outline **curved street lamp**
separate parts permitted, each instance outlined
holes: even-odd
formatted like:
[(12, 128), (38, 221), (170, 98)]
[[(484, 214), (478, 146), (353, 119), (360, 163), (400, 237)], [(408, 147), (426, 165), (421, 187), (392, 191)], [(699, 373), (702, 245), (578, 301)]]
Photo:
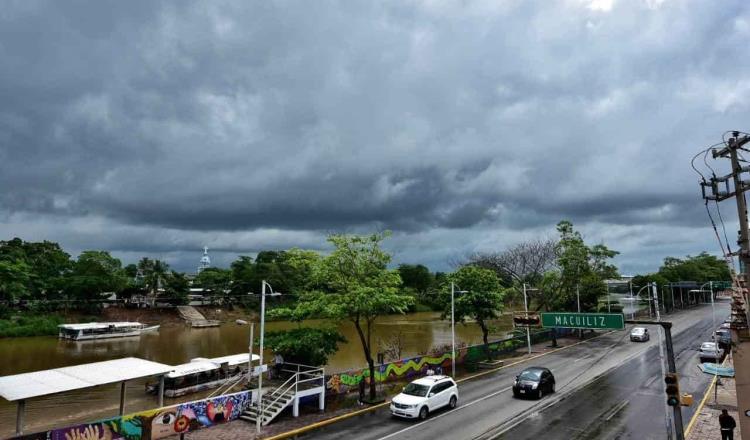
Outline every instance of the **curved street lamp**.
[(455, 377), (455, 356), (456, 358), (455, 349), (455, 328), (454, 305), (455, 303), (454, 298), (456, 293), (462, 294), (463, 293), (468, 293), (468, 291), (460, 290), (456, 290), (456, 286), (454, 282), (451, 282), (451, 323), (452, 345), (452, 358), (451, 356), (452, 364), (452, 368), (451, 373), (452, 377)]
[(263, 365), (264, 335), (265, 311), (265, 306), (266, 288), (267, 286), (270, 292), (269, 296), (278, 296), (282, 294), (279, 292), (274, 292), (270, 284), (263, 280), (262, 281), (261, 302), (260, 331), (259, 354), (258, 394), (256, 421), (256, 432), (261, 433), (262, 407), (262, 379), (263, 373), (262, 369)]

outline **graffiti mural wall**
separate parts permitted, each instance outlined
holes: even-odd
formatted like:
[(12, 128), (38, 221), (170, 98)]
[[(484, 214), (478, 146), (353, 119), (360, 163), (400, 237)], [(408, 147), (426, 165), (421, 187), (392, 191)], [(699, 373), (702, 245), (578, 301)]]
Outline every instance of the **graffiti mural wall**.
[(141, 412), (80, 425), (34, 434), (14, 437), (19, 440), (155, 440), (195, 430), (211, 427), (238, 418), (251, 401), (252, 396), (250, 391), (238, 393)]
[[(438, 372), (451, 369), (452, 352), (448, 352), (407, 358), (397, 361), (376, 366), (375, 373), (375, 381), (381, 383), (402, 380), (424, 375), (428, 369)], [(512, 352), (526, 344), (525, 337), (514, 337), (491, 342), (487, 346), (481, 345), (468, 346), (456, 349), (456, 365), (478, 362), (486, 358), (488, 350), (492, 356)], [(326, 382), (327, 393), (341, 394), (357, 388), (359, 382), (364, 380), (369, 383), (369, 368), (362, 368), (331, 375)], [(551, 339), (551, 330), (545, 330), (532, 333), (532, 343)], [(557, 336), (561, 337), (570, 333), (569, 329), (557, 329)]]

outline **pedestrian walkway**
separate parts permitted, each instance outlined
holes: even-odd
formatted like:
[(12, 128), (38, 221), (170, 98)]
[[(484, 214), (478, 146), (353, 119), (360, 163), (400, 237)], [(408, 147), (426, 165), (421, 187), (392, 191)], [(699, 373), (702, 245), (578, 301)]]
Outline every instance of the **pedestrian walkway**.
[[(721, 438), (719, 422), (719, 416), (723, 409), (727, 409), (729, 414), (738, 422), (738, 425), (734, 432), (734, 440), (741, 440), (739, 425), (739, 420), (737, 408), (737, 399), (734, 378), (720, 378), (715, 391), (714, 386), (709, 387), (702, 405), (698, 409), (698, 414), (688, 427), (687, 440), (712, 440)], [(728, 366), (734, 366), (730, 359), (726, 364)], [(714, 403), (714, 396), (716, 393), (716, 400)]]

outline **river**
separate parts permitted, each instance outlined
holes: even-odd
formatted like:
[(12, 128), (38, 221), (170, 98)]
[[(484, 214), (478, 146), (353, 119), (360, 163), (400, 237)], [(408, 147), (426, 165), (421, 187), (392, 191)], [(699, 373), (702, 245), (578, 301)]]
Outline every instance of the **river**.
[[(162, 325), (157, 333), (145, 334), (140, 337), (80, 342), (60, 340), (56, 337), (0, 338), (0, 376), (9, 375), (132, 356), (172, 365), (184, 363), (195, 357), (215, 357), (246, 352), (249, 339), (249, 327), (228, 323), (216, 328), (192, 329), (180, 323)], [(51, 428), (104, 418), (116, 415), (119, 404), (119, 383), (29, 400), (26, 405), (26, 432), (34, 432)], [(451, 340), (450, 323), (440, 319), (440, 314), (435, 312), (424, 312), (405, 315), (393, 315), (379, 318), (375, 325), (372, 338), (376, 351), (380, 341), (384, 341), (401, 333), (403, 357), (424, 353), (434, 346), (449, 344)], [(337, 372), (366, 365), (356, 331), (351, 323), (342, 323), (338, 327), (348, 342), (339, 346), (339, 351), (330, 358), (326, 372)], [(156, 402), (154, 397), (144, 393), (144, 381), (132, 381), (128, 384), (126, 413), (154, 407)], [(15, 427), (16, 405), (0, 398), (0, 439), (12, 435)], [(473, 344), (481, 342), (481, 332), (475, 323), (456, 324), (456, 341)], [(494, 338), (503, 337), (510, 329), (510, 318), (506, 316), (495, 324)], [(266, 322), (266, 331), (289, 329), (298, 324), (284, 321)], [(325, 321), (316, 320), (304, 323), (311, 326), (328, 325)], [(201, 394), (184, 396), (180, 401), (200, 399)], [(166, 399), (167, 405), (179, 401)], [(259, 328), (255, 325), (256, 337)]]

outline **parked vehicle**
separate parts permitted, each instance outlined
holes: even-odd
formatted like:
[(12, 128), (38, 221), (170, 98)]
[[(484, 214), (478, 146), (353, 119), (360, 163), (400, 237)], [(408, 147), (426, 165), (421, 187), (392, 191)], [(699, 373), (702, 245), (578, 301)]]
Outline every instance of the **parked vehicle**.
[(438, 375), (433, 375), (418, 379), (408, 384), (401, 393), (394, 397), (391, 402), (390, 407), (391, 414), (398, 417), (426, 419), (431, 412), (443, 407), (455, 408), (458, 400), (458, 389), (456, 384), (450, 377)]
[(720, 348), (716, 342), (703, 342), (700, 347), (699, 352), (699, 356), (700, 362), (711, 361), (715, 363), (720, 362), (724, 355), (724, 350)]
[(542, 367), (531, 367), (523, 370), (519, 375), (517, 375), (512, 388), (514, 397), (534, 396), (540, 400), (544, 394), (555, 393), (555, 377), (549, 369)]
[(715, 332), (715, 341), (718, 342), (719, 347), (727, 351), (731, 346), (731, 335), (730, 330), (722, 328)]
[(730, 329), (731, 327), (731, 323), (729, 322), (723, 322), (720, 326), (721, 329)]
[(636, 327), (631, 330), (630, 336), (630, 341), (636, 341), (645, 342), (650, 340), (650, 336), (647, 328), (641, 327)]

